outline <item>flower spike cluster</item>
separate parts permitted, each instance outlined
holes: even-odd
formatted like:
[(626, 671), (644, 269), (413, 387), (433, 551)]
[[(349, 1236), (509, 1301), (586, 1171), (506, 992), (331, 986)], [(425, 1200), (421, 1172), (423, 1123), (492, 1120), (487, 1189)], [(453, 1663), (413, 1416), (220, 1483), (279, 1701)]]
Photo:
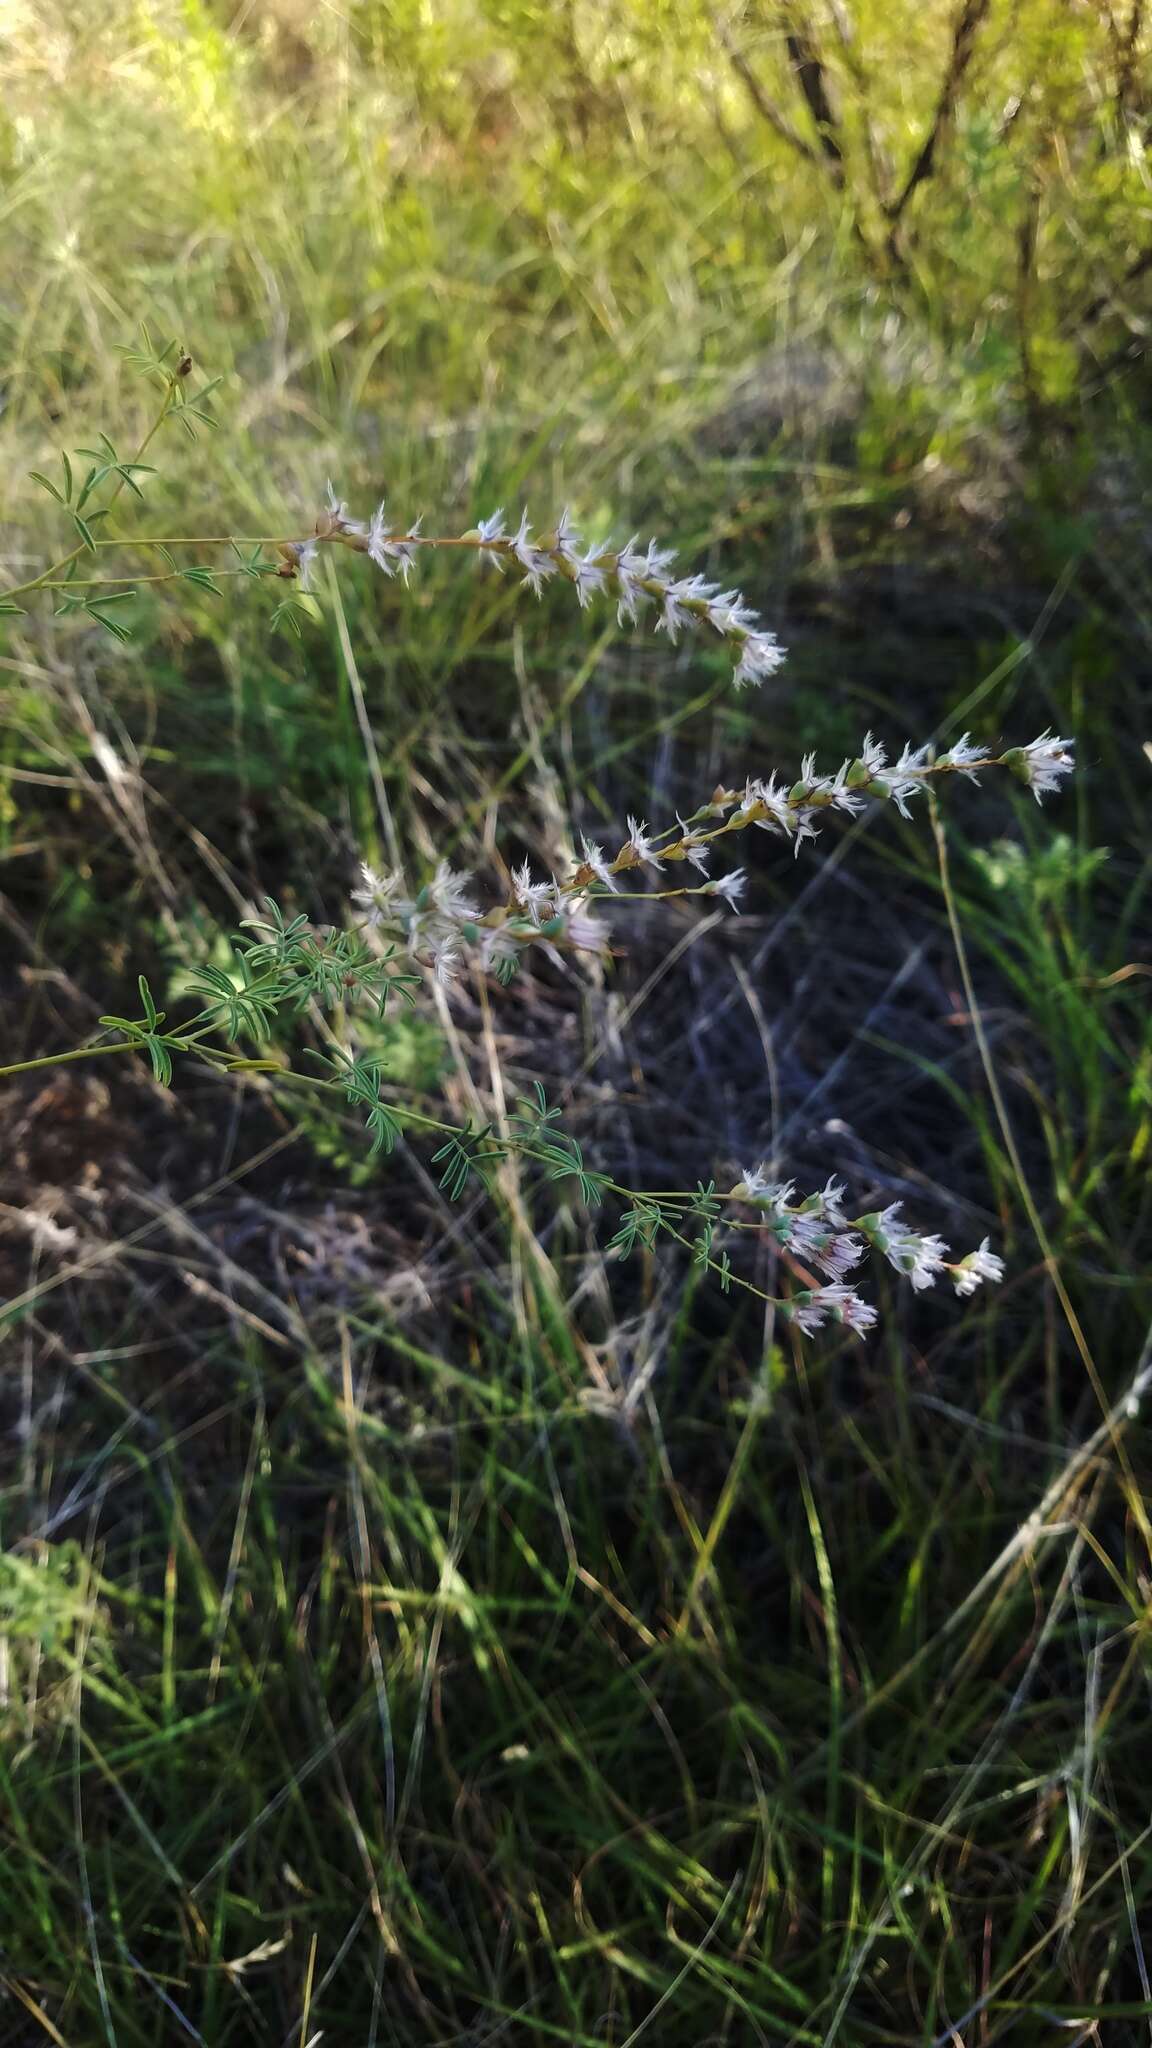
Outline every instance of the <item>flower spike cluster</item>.
[[(1007, 767), (1040, 797), (1073, 768), (1072, 743), (1045, 733), (1031, 743), (997, 754), (972, 744), (968, 735), (934, 759), (928, 747), (905, 748), (891, 765), (882, 745), (868, 733), (858, 757), (829, 774), (818, 773), (814, 755), (805, 756), (798, 781), (788, 787), (774, 774), (748, 780), (742, 792), (718, 787), (704, 804), (674, 827), (654, 834), (646, 821), (629, 816), (627, 836), (611, 858), (601, 844), (582, 836), (578, 861), (569, 876), (534, 879), (526, 862), (513, 872), (506, 902), (482, 912), (469, 895), (470, 878), (441, 861), (430, 881), (410, 898), (398, 873), (379, 875), (366, 866), (352, 900), (366, 921), (400, 938), (413, 956), (431, 966), (443, 985), (452, 982), (469, 949), (477, 949), (481, 966), (506, 982), (513, 977), (525, 948), (538, 942), (589, 952), (602, 952), (608, 940), (604, 926), (590, 913), (590, 904), (621, 894), (621, 879), (645, 871), (660, 880), (659, 896), (717, 897), (738, 911), (748, 881), (743, 868), (710, 877), (707, 870), (716, 842), (754, 826), (789, 840), (795, 850), (818, 834), (818, 820), (828, 811), (854, 817), (870, 801), (890, 801), (908, 818), (911, 799), (932, 784), (956, 775), (974, 781), (978, 770)], [(703, 879), (676, 880), (678, 870)]]
[(514, 874), (511, 903), (485, 916), (468, 895), (471, 877), (440, 861), (431, 880), (412, 897), (405, 893), (403, 876), (397, 871), (378, 872), (365, 864), (351, 898), (362, 923), (401, 941), (414, 959), (430, 967), (441, 987), (451, 986), (471, 950), (482, 968), (506, 983), (514, 976), (524, 949), (537, 942), (593, 953), (603, 952), (607, 933), (579, 895), (564, 895), (556, 881), (533, 882), (527, 864)]
[(918, 1233), (903, 1220), (900, 1203), (849, 1220), (844, 1210), (844, 1185), (830, 1179), (824, 1189), (796, 1203), (794, 1182), (771, 1182), (763, 1164), (743, 1171), (728, 1199), (755, 1205), (759, 1221), (795, 1273), (810, 1282), (780, 1305), (807, 1335), (833, 1320), (860, 1334), (875, 1323), (878, 1313), (846, 1281), (869, 1249), (883, 1257), (918, 1292), (931, 1287), (946, 1273), (960, 1297), (971, 1296), (982, 1283), (996, 1284), (1003, 1278), (1003, 1261), (989, 1249), (989, 1239), (957, 1262), (949, 1259), (947, 1245), (938, 1235)]
[(565, 507), (552, 531), (535, 536), (525, 510), (512, 531), (501, 508), (461, 536), (424, 535), (420, 518), (405, 530), (394, 527), (382, 502), (367, 523), (353, 517), (329, 481), (325, 507), (307, 538), (281, 544), (282, 572), (307, 588), (321, 543), (339, 543), (367, 555), (386, 574), (408, 581), (422, 547), (473, 547), (482, 561), (500, 571), (511, 570), (537, 598), (554, 577), (570, 582), (582, 610), (600, 595), (615, 601), (619, 624), (637, 625), (646, 606), (654, 607), (655, 627), (675, 643), (683, 633), (708, 625), (727, 644), (733, 660), (733, 679), (737, 688), (762, 682), (778, 670), (787, 652), (736, 590), (725, 590), (698, 573), (678, 578), (672, 573), (675, 554), (652, 539), (643, 548), (636, 534), (621, 548), (606, 540), (585, 546)]

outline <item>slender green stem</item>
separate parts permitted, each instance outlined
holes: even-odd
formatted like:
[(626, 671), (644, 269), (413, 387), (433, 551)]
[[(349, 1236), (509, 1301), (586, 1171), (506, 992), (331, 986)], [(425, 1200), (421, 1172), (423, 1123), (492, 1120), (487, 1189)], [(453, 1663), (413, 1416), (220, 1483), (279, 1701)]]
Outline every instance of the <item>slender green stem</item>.
[(695, 1611), (702, 1584), (710, 1571), (715, 1554), (737, 1501), (742, 1480), (758, 1434), (770, 1405), (763, 1379), (763, 1365), (721, 1492), (697, 1556), (686, 1595), (674, 1627), (674, 1635), (683, 1636)]
[[(935, 794), (929, 790), (930, 811), (942, 891), (971, 1024), (1000, 1132), (1019, 1192), (1069, 1330), (1103, 1415), (1109, 1417), (1109, 1402), (1076, 1310), (1067, 1292), (1057, 1256), (1030, 1186), (999, 1081), (972, 976), (951, 876), (946, 836)], [(1147, 1545), (1152, 1551), (1152, 1526), (1121, 1437), (1113, 1427), (1112, 1444), (1127, 1479), (1129, 1500)]]
[[(127, 573), (105, 577), (44, 577), (36, 587), (43, 588), (92, 589), (166, 583), (175, 580), (187, 580), (188, 571), (179, 569), (158, 574), (138, 576)], [(233, 578), (251, 575), (248, 569), (216, 569), (210, 571), (214, 577)]]
[(132, 1039), (126, 1039), (108, 1044), (78, 1048), (71, 1051), (43, 1056), (26, 1061), (0, 1066), (0, 1080), (26, 1073), (131, 1050), (140, 1050), (139, 1041)]

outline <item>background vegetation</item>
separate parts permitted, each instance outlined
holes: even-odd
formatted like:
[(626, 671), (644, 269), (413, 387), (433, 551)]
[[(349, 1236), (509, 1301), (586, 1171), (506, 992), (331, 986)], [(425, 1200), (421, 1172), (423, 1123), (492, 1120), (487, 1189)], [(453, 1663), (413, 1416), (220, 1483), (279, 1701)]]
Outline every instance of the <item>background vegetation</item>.
[(339, 921), (359, 857), (545, 864), (634, 810), (662, 818), (712, 782), (882, 737), (1075, 735), (1081, 772), (1045, 813), (995, 787), (949, 798), (948, 863), (1000, 1100), (989, 1093), (929, 830), (886, 819), (790, 859), (761, 846), (745, 917), (634, 908), (604, 972), (541, 969), (506, 992), (477, 980), (381, 1031), (380, 1052), (408, 1101), (498, 1120), (533, 1079), (544, 1081), (592, 1160), (638, 1185), (689, 1186), (755, 1156), (894, 1200), (961, 1245), (992, 1232), (1009, 1265), (1001, 1292), (936, 1309), (891, 1291), (876, 1341), (800, 1346), (671, 1261), (606, 1259), (575, 1195), (508, 1172), (488, 1198), (450, 1209), (419, 1147), (371, 1167), (357, 1126), (263, 1082), (64, 1066), (4, 1083), (0, 1199), (4, 1555), (0, 1559), (0, 2037), (6, 2043), (747, 2043), (1134, 2043), (1149, 2038), (1149, 1443), (1139, 1401), (1149, 1373), (1152, 566), (1147, 551), (1150, 35), (1140, 0), (634, 0), (93, 5), (11, 0), (0, 59), (0, 371), (6, 585), (34, 576), (63, 538), (54, 506), (26, 477), (105, 428), (127, 447), (153, 402), (120, 353), (142, 320), (190, 348), (220, 426), (163, 442), (125, 535), (305, 531), (325, 486), (450, 530), (501, 504), (659, 536), (746, 591), (792, 652), (761, 694), (734, 698), (722, 652), (670, 649), (430, 559), (410, 589), (358, 572), (321, 585), (301, 637), (273, 629), (266, 586), (140, 585), (117, 638), (40, 597), (0, 623), (0, 1010), (6, 1063), (83, 1042), (145, 972), (167, 999), (265, 894)]

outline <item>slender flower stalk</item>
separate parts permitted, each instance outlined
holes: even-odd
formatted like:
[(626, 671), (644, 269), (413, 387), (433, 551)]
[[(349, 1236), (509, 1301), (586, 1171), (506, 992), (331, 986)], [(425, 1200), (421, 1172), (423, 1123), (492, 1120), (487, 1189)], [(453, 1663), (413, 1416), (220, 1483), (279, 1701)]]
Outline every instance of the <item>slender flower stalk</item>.
[(733, 680), (738, 688), (761, 683), (777, 672), (787, 652), (736, 590), (725, 590), (698, 573), (682, 577), (671, 575), (675, 554), (651, 539), (642, 550), (636, 534), (622, 548), (607, 539), (585, 547), (566, 507), (551, 530), (535, 535), (525, 510), (514, 531), (509, 532), (502, 507), (461, 536), (424, 534), (420, 518), (406, 529), (394, 527), (382, 502), (367, 523), (354, 518), (330, 481), (325, 506), (307, 537), (278, 544), (281, 575), (298, 580), (305, 589), (320, 544), (339, 544), (366, 555), (386, 574), (408, 580), (422, 548), (474, 548), (482, 562), (501, 571), (509, 569), (537, 598), (554, 578), (570, 583), (582, 610), (600, 596), (615, 600), (619, 624), (637, 625), (646, 606), (654, 608), (655, 626), (675, 644), (684, 633), (707, 626), (727, 644), (733, 663)]
[[(737, 911), (747, 885), (743, 868), (708, 877), (705, 868), (717, 842), (755, 826), (787, 841), (795, 850), (818, 835), (818, 821), (830, 812), (853, 817), (869, 802), (892, 802), (908, 818), (912, 798), (952, 775), (973, 780), (978, 770), (1007, 766), (1020, 775), (1038, 758), (1042, 794), (1073, 768), (1071, 742), (1042, 738), (1002, 755), (971, 744), (968, 736), (934, 759), (928, 747), (905, 748), (892, 766), (882, 745), (868, 733), (858, 756), (830, 774), (818, 773), (814, 754), (805, 756), (798, 780), (788, 788), (771, 775), (747, 780), (743, 791), (718, 787), (703, 805), (663, 833), (652, 833), (646, 821), (629, 816), (627, 836), (612, 859), (600, 844), (582, 837), (580, 857), (569, 874), (534, 880), (526, 863), (514, 872), (508, 899), (483, 912), (467, 893), (468, 876), (456, 876), (442, 861), (432, 880), (410, 898), (398, 873), (379, 877), (366, 868), (352, 901), (370, 923), (384, 926), (448, 984), (460, 969), (469, 949), (480, 946), (484, 962), (508, 982), (526, 948), (539, 941), (578, 950), (601, 951), (607, 942), (607, 929), (590, 914), (590, 905), (611, 895), (619, 905), (630, 899), (620, 891), (620, 879), (648, 868), (667, 885), (653, 893), (659, 897), (691, 895), (718, 898)], [(674, 882), (670, 874), (680, 863), (706, 876), (698, 882)]]

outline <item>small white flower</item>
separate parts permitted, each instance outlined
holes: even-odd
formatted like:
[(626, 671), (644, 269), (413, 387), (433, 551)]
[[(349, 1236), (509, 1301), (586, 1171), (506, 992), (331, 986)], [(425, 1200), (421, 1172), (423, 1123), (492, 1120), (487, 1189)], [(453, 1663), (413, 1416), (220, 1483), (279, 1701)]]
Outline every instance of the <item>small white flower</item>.
[(350, 518), (347, 503), (339, 498), (330, 478), (326, 488), (328, 526), (330, 531), (342, 533), (361, 535), (365, 533), (366, 529), (364, 522)]
[(649, 541), (644, 557), (646, 578), (651, 581), (662, 581), (676, 559), (675, 551), (660, 546), (654, 538)]
[(527, 914), (534, 925), (539, 925), (543, 914), (553, 915), (556, 907), (557, 891), (556, 883), (552, 880), (533, 883), (528, 863), (524, 862), (512, 875), (512, 887), (515, 901)]
[(605, 928), (600, 920), (588, 914), (581, 905), (573, 904), (568, 909), (565, 922), (565, 938), (574, 949), (592, 952), (602, 952), (606, 945)]
[(865, 807), (865, 798), (859, 793), (848, 788), (847, 780), (853, 764), (849, 761), (845, 761), (827, 786), (833, 808), (843, 811), (850, 815), (855, 815)]
[(524, 511), (516, 534), (509, 537), (511, 550), (524, 572), (527, 583), (537, 597), (541, 595), (544, 582), (557, 573), (557, 565), (551, 554), (533, 543), (526, 511)]
[(989, 1249), (990, 1240), (985, 1236), (978, 1249), (970, 1253), (950, 1269), (957, 1295), (963, 1297), (971, 1296), (982, 1282), (993, 1284), (1002, 1281), (1004, 1270), (1003, 1260)]
[(433, 939), (431, 947), (432, 963), (435, 979), (441, 987), (446, 988), (452, 985), (460, 969), (462, 958), (459, 946), (449, 933)]
[(860, 759), (868, 774), (874, 778), (883, 770), (886, 762), (886, 750), (869, 732), (865, 736), (860, 755)]
[(909, 800), (923, 790), (929, 751), (927, 745), (914, 750), (907, 744), (890, 773), (878, 779), (880, 792), (892, 799), (903, 818), (912, 817), (908, 807)]
[(970, 745), (970, 735), (966, 733), (947, 752), (939, 757), (937, 767), (958, 771), (974, 782), (979, 781), (974, 769), (987, 765), (989, 757), (987, 748)]
[(708, 600), (706, 614), (709, 622), (720, 635), (725, 636), (733, 634), (751, 635), (758, 625), (758, 615), (745, 604), (742, 594), (736, 590), (717, 593)]
[(301, 589), (306, 590), (310, 588), (312, 572), (319, 552), (319, 541), (314, 538), (309, 538), (294, 545), (294, 553), (299, 585)]
[(637, 623), (640, 605), (648, 601), (650, 594), (643, 587), (643, 579), (650, 574), (646, 557), (636, 553), (638, 536), (634, 535), (616, 557), (614, 569), (618, 593), (617, 619), (620, 625)]
[(844, 1184), (831, 1176), (816, 1198), (820, 1204), (821, 1212), (827, 1221), (840, 1228), (845, 1222), (843, 1202), (846, 1191)]
[(705, 601), (715, 593), (717, 587), (699, 573), (667, 585), (663, 595), (662, 613), (656, 628), (667, 632), (671, 641), (675, 643), (681, 630), (698, 622), (694, 613), (687, 608), (689, 604)]
[(585, 835), (581, 837), (581, 853), (583, 865), (590, 869), (598, 881), (610, 891), (616, 892), (618, 885), (611, 871), (602, 847), (598, 844), (589, 840)]
[(383, 501), (373, 514), (368, 529), (368, 553), (373, 562), (390, 576), (395, 572), (385, 550), (391, 531), (385, 519), (385, 506)]
[(601, 563), (600, 558), (610, 554), (610, 543), (606, 542), (592, 547), (574, 562), (576, 595), (582, 609), (586, 607), (594, 593), (601, 592), (606, 588), (606, 574), (610, 565)]
[(931, 1287), (946, 1262), (947, 1244), (937, 1235), (920, 1235), (908, 1227), (899, 1216), (901, 1206), (898, 1202), (881, 1213), (874, 1229), (875, 1242), (894, 1268), (909, 1278), (914, 1289), (919, 1291)]
[(877, 1323), (877, 1312), (875, 1307), (865, 1301), (850, 1288), (836, 1283), (819, 1289), (817, 1298), (821, 1305), (834, 1319), (858, 1334), (862, 1334)]
[(743, 641), (733, 679), (735, 687), (757, 686), (776, 673), (785, 660), (787, 651), (769, 631), (759, 631), (748, 635)]
[(432, 882), (428, 886), (428, 894), (437, 911), (443, 916), (458, 922), (476, 921), (480, 913), (466, 892), (471, 878), (468, 873), (453, 870), (444, 859), (437, 866)]
[(791, 1297), (784, 1305), (788, 1318), (796, 1324), (805, 1335), (814, 1335), (821, 1329), (827, 1318), (828, 1310), (822, 1299), (823, 1289), (801, 1292)]
[(575, 568), (579, 559), (580, 536), (571, 521), (569, 507), (564, 507), (559, 517), (550, 551), (571, 567)]
[(794, 1192), (794, 1182), (772, 1182), (766, 1178), (766, 1163), (762, 1161), (751, 1169), (739, 1168), (740, 1178), (731, 1192), (730, 1199), (760, 1199), (776, 1208), (781, 1208), (789, 1202)]
[(680, 846), (687, 861), (702, 873), (706, 873), (711, 848), (706, 838), (686, 824), (683, 818), (677, 812), (677, 820), (681, 833)]
[(403, 879), (398, 871), (377, 872), (365, 863), (361, 865), (361, 886), (351, 892), (351, 902), (365, 913), (365, 920), (373, 927), (395, 919), (400, 907), (396, 900)]
[(817, 1216), (798, 1210), (786, 1210), (772, 1217), (771, 1226), (781, 1245), (799, 1259), (815, 1258), (828, 1240), (828, 1231)]
[(499, 572), (503, 573), (503, 562), (500, 554), (489, 544), (505, 539), (505, 524), (503, 508), (499, 508), (497, 512), (478, 522), (476, 532), (482, 544), (479, 552), (480, 560), (493, 567)]
[(778, 783), (774, 771), (767, 780), (751, 779), (747, 783), (741, 806), (742, 816), (757, 806), (768, 815), (755, 817), (752, 822), (763, 830), (777, 830), (791, 834), (795, 828), (795, 817), (786, 792)]
[(368, 553), (374, 563), (390, 576), (399, 571), (406, 584), (417, 556), (422, 517), (414, 522), (407, 535), (396, 536), (386, 521), (383, 501), (373, 515), (368, 528)]
[(630, 814), (628, 820), (629, 837), (627, 842), (638, 862), (648, 862), (657, 867), (662, 866), (662, 860), (648, 835), (648, 829), (645, 821), (638, 821)]
[(1042, 800), (1043, 795), (1058, 788), (1061, 777), (1071, 772), (1075, 766), (1071, 750), (1074, 745), (1073, 740), (1054, 737), (1048, 731), (1020, 750), (1022, 757), (1022, 772), (1038, 803)]
[(747, 887), (747, 875), (743, 869), (737, 869), (724, 876), (712, 878), (701, 885), (698, 893), (703, 895), (722, 897), (734, 911), (738, 911), (740, 901)]
[(502, 962), (518, 956), (522, 947), (515, 937), (503, 926), (484, 930), (480, 946), (480, 962), (485, 971), (496, 971)]
[(807, 840), (813, 840), (820, 835), (813, 821), (819, 814), (817, 810), (800, 805), (791, 808), (794, 856), (798, 857), (801, 844)]
[(785, 1305), (786, 1313), (806, 1335), (815, 1334), (830, 1317), (860, 1335), (876, 1323), (877, 1313), (874, 1307), (861, 1299), (851, 1288), (835, 1283), (794, 1296)]
[(842, 1282), (845, 1276), (863, 1257), (865, 1246), (862, 1239), (849, 1233), (836, 1232), (821, 1246), (814, 1248), (813, 1255), (817, 1263), (830, 1280), (837, 1283)]

